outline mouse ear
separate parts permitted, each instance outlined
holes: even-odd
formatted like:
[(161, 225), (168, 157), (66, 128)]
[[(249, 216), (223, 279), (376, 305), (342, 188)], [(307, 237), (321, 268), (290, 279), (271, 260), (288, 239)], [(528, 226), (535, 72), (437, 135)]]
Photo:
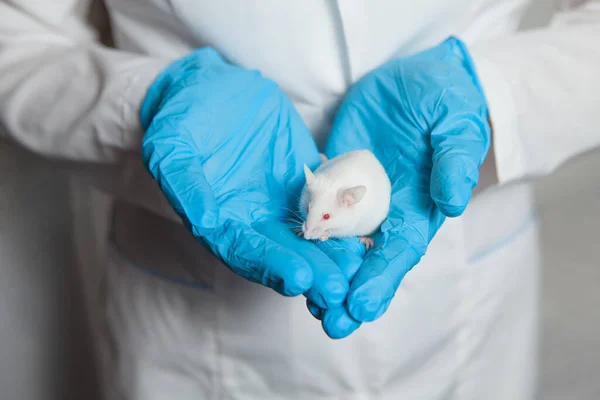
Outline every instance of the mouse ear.
[(366, 192), (366, 187), (362, 185), (357, 186), (345, 189), (341, 189), (338, 194), (338, 198), (341, 205), (349, 207), (360, 202)]
[(305, 163), (304, 165), (304, 171), (305, 175), (306, 183), (307, 186), (311, 186), (316, 178), (312, 171), (310, 169)]

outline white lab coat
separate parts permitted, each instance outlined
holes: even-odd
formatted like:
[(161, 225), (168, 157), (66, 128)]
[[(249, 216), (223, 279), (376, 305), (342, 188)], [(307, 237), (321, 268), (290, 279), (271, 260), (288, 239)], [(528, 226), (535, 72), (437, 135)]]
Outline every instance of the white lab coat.
[[(111, 399), (345, 399), (465, 399), (508, 400), (532, 399), (535, 391), (539, 265), (537, 221), (529, 185), (520, 182), (526, 177), (550, 172), (567, 159), (600, 144), (596, 115), (600, 107), (600, 1), (591, 1), (576, 10), (559, 12), (552, 27), (524, 34), (515, 32), (529, 0), (440, 0), (400, 1), (334, 0), (277, 1), (107, 0), (117, 51), (99, 45), (85, 23), (88, 3), (82, 0), (42, 1), (0, 1), (0, 134), (40, 154), (65, 160), (73, 172), (112, 196), (110, 240), (93, 231), (97, 249), (108, 243), (102, 266), (102, 291), (90, 291), (92, 302), (103, 305), (102, 334), (105, 387)], [(303, 297), (286, 298), (234, 275), (191, 239), (140, 165), (138, 153), (142, 132), (137, 115), (141, 99), (158, 72), (170, 61), (200, 46), (211, 45), (234, 63), (259, 70), (276, 81), (290, 97), (321, 146), (324, 142), (339, 100), (353, 82), (388, 59), (433, 46), (452, 33), (469, 43), (488, 100), (493, 124), (493, 148), (482, 170), (480, 190), (462, 217), (448, 220), (433, 240), (426, 256), (405, 278), (387, 313), (375, 322), (366, 324), (347, 339), (332, 342), (306, 310)], [(80, 216), (91, 208), (76, 204)]]

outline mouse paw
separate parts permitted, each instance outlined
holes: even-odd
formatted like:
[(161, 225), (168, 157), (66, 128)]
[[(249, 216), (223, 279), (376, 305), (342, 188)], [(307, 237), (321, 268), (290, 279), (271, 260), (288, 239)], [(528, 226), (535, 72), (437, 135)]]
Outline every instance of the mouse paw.
[(322, 241), (325, 241), (329, 239), (329, 235), (328, 234), (324, 234), (318, 238)]
[(360, 237), (360, 243), (363, 243), (365, 246), (367, 251), (374, 246), (374, 241), (372, 238), (368, 237)]

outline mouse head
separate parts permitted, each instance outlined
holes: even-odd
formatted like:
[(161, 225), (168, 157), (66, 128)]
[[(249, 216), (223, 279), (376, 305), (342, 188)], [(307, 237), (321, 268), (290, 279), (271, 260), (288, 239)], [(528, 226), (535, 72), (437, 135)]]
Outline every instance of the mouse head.
[(300, 200), (300, 212), (304, 219), (302, 230), (305, 239), (312, 239), (327, 238), (331, 236), (352, 234), (349, 230), (354, 224), (354, 220), (357, 216), (353, 209), (363, 198), (366, 192), (366, 187), (361, 185), (350, 187), (338, 188), (330, 181), (321, 175), (317, 177), (305, 164), (304, 169), (306, 180), (306, 184)]

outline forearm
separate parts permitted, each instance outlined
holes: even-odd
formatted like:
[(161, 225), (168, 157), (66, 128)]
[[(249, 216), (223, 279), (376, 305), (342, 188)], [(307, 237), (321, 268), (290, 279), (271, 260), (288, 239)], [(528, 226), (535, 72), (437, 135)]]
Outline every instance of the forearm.
[[(168, 61), (106, 48), (93, 40), (83, 28), (77, 29), (76, 17), (63, 2), (53, 2), (51, 11), (44, 15), (32, 15), (27, 8), (28, 1), (23, 1), (18, 7), (0, 2), (0, 137), (13, 141), (41, 155), (74, 161), (115, 162), (127, 151), (138, 151), (142, 136), (138, 113), (140, 103), (149, 85)], [(62, 10), (64, 14), (60, 19), (54, 15)]]
[(556, 16), (553, 24), (547, 28), (534, 31), (518, 33), (507, 37), (474, 44), (470, 48), (489, 105), (493, 131), (494, 148), (497, 171), (500, 182), (505, 182), (529, 176), (549, 173), (571, 157), (600, 145), (600, 129), (597, 124), (597, 115), (600, 109), (600, 18), (600, 1), (590, 1), (578, 9), (561, 13)]
[(168, 61), (107, 48), (96, 42), (86, 20), (76, 13), (77, 1), (54, 1), (45, 6), (25, 0), (20, 0), (18, 6), (0, 1), (0, 138), (16, 143), (42, 156), (60, 161), (54, 164), (77, 176), (88, 184), (112, 195), (167, 217), (176, 218), (153, 180), (143, 167), (140, 157), (140, 149), (143, 132), (139, 119), (139, 108), (147, 89)]

